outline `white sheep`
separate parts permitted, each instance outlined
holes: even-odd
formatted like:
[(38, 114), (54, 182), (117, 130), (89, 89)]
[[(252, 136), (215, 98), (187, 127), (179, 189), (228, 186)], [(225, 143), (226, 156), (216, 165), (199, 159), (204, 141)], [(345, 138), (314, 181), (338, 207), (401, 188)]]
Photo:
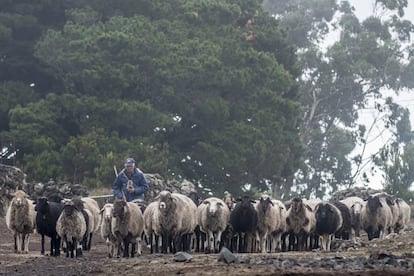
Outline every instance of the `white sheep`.
[(101, 217), (100, 222), (101, 220), (101, 227), (100, 231), (102, 239), (104, 239), (106, 243), (107, 247), (108, 258), (112, 258), (114, 256), (115, 252), (114, 253), (115, 244), (117, 240), (115, 236), (113, 234), (111, 224), (112, 226), (113, 210), (113, 204), (111, 203), (106, 203), (102, 208), (100, 211)]
[(221, 241), (221, 237), (223, 232), (226, 228), (229, 222), (230, 211), (226, 203), (222, 200), (218, 198), (214, 197), (206, 198), (197, 208), (197, 212), (198, 222), (201, 231), (207, 234), (207, 244), (206, 251), (213, 252), (218, 252)]
[(395, 197), (388, 194), (384, 192), (380, 192), (380, 193), (373, 194), (373, 196), (376, 196), (384, 199), (389, 208), (390, 208), (392, 215), (391, 225), (387, 228), (388, 233), (390, 233), (395, 232), (395, 228), (396, 228), (399, 217), (400, 213), (399, 215), (400, 210), (396, 202), (396, 201)]
[(256, 232), (256, 241), (258, 244), (258, 251), (261, 251), (261, 253), (266, 253), (266, 244), (268, 237), (271, 233), (275, 232), (277, 228), (279, 228), (280, 221), (279, 220), (280, 218), (278, 206), (275, 206), (270, 197), (266, 195), (262, 195), (259, 201), (255, 207), (257, 214), (258, 220)]
[(32, 201), (28, 199), (27, 195), (23, 190), (18, 190), (12, 195), (14, 196), (7, 210), (6, 215), (6, 224), (8, 228), (12, 231), (14, 238), (14, 249), (16, 253), (29, 253), (29, 248), (30, 234), (34, 232), (36, 215), (34, 205)]
[(287, 227), (286, 220), (287, 210), (284, 203), (279, 200), (277, 200), (273, 199), (272, 201), (274, 205), (278, 210), (278, 216), (277, 220), (279, 221), (278, 225), (275, 230), (271, 233), (271, 243), (272, 247), (270, 249), (271, 252), (275, 252), (277, 250), (282, 250), (282, 243), (281, 238), (283, 234), (287, 231)]
[(66, 245), (66, 257), (69, 257), (69, 252), (72, 259), (75, 255), (77, 257), (82, 255), (82, 249), (80, 243), (82, 241), (87, 230), (86, 222), (84, 216), (72, 200), (65, 200), (63, 210), (58, 219), (56, 225), (56, 231)]
[[(144, 211), (143, 215), (144, 221), (144, 232), (146, 236), (148, 242), (150, 246), (150, 250), (151, 254), (155, 252), (156, 253), (158, 253), (158, 243), (160, 235), (159, 217), (158, 212), (158, 207), (159, 205), (157, 201), (154, 201), (149, 204)], [(154, 242), (155, 244), (155, 251), (154, 248)]]
[(312, 210), (313, 211), (314, 211), (316, 207), (319, 203), (323, 202), (322, 199), (318, 198), (315, 198), (311, 199), (303, 199), (303, 203), (310, 207)]
[(83, 200), (79, 198), (73, 198), (71, 200), (76, 207), (77, 210), (81, 211), (81, 212), (84, 217), (86, 224), (86, 231), (81, 243), (82, 245), (82, 249), (86, 251), (89, 251), (90, 249), (93, 233), (97, 227), (95, 223), (95, 219), (94, 216), (93, 211), (92, 211), (85, 207), (85, 204)]
[(391, 210), (386, 201), (384, 197), (370, 195), (367, 200), (361, 211), (361, 224), (362, 228), (366, 231), (368, 235), (368, 239), (371, 240), (374, 238), (378, 238), (382, 239), (386, 236), (386, 231), (391, 227), (393, 219)]
[(361, 211), (363, 207), (366, 203), (362, 198), (355, 196), (350, 196), (352, 197), (343, 198), (345, 199), (339, 201), (346, 205), (350, 211), (351, 217), (351, 237), (350, 237), (354, 242), (356, 241), (356, 237), (360, 237), (361, 217)]
[(94, 226), (93, 231), (94, 232), (98, 230), (100, 223), (100, 209), (99, 205), (95, 199), (87, 197), (82, 197), (81, 200), (83, 201), (85, 209), (88, 209), (92, 214), (94, 222)]
[[(190, 244), (190, 240), (186, 238), (193, 233), (197, 223), (197, 207), (191, 199), (184, 195), (167, 191), (161, 191), (159, 195), (156, 197), (158, 204), (158, 216), (160, 229), (160, 233), (162, 236), (162, 252), (167, 253), (167, 247), (172, 241), (173, 245), (172, 252), (184, 250), (189, 250)], [(182, 248), (182, 242), (184, 239), (184, 248)]]
[(399, 210), (399, 218), (398, 218), (396, 227), (397, 231), (404, 230), (406, 230), (409, 226), (410, 221), (411, 217), (411, 209), (407, 202), (400, 198), (397, 198), (396, 202), (398, 206)]
[[(141, 247), (141, 237), (143, 232), (144, 224), (143, 216), (141, 211), (137, 204), (131, 202), (127, 202), (123, 200), (119, 200), (114, 202), (113, 216), (112, 221), (112, 234), (116, 237), (117, 241), (115, 245), (115, 250), (118, 256), (120, 256), (120, 247), (124, 249), (123, 256), (126, 257), (134, 257), (136, 253), (140, 256), (142, 254)], [(129, 250), (129, 246), (131, 243), (131, 250)]]

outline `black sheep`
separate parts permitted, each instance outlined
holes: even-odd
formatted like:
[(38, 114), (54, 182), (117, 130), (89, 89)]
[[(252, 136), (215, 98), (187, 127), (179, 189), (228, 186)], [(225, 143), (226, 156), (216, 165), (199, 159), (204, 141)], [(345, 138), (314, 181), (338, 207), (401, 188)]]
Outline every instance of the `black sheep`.
[(315, 217), (316, 221), (315, 232), (319, 237), (320, 245), (322, 250), (326, 251), (331, 249), (331, 242), (333, 238), (335, 233), (339, 230), (342, 225), (342, 217), (340, 212), (337, 207), (330, 203), (326, 202), (322, 202), (317, 204), (315, 208)]
[(56, 231), (56, 223), (61, 213), (63, 208), (63, 204), (49, 201), (45, 197), (41, 197), (37, 199), (35, 210), (37, 211), (36, 218), (36, 227), (37, 231), (41, 236), (41, 254), (44, 255), (45, 253), (45, 246), (44, 248), (45, 240), (45, 235), (50, 237), (50, 256), (60, 256), (60, 246), (61, 240)]
[(239, 199), (230, 215), (230, 223), (233, 229), (233, 233), (238, 234), (239, 242), (238, 252), (248, 252), (248, 242), (250, 238), (254, 236), (257, 226), (258, 222), (258, 218), (257, 213), (252, 203), (255, 202), (248, 196), (244, 196), (240, 199)]
[(339, 229), (334, 237), (339, 238), (345, 240), (349, 240), (351, 235), (351, 230), (352, 226), (351, 219), (351, 213), (348, 207), (343, 203), (339, 201), (333, 201), (332, 204), (336, 206), (339, 210), (342, 216), (342, 225), (340, 229)]

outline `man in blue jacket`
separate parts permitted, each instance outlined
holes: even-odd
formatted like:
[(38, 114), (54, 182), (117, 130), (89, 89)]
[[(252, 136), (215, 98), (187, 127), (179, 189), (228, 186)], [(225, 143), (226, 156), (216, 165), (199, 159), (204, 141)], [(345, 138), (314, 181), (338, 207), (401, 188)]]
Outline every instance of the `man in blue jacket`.
[(144, 200), (144, 194), (148, 189), (148, 184), (143, 173), (135, 166), (135, 160), (128, 157), (124, 165), (125, 168), (118, 174), (113, 184), (113, 193), (116, 198), (121, 199), (125, 196), (126, 201), (130, 202), (136, 200)]

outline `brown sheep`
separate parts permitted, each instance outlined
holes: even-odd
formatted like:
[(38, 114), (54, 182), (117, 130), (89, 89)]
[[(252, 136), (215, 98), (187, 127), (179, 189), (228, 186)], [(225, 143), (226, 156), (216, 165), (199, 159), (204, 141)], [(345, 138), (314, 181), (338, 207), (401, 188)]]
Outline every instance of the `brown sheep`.
[(36, 214), (34, 205), (32, 201), (28, 199), (28, 195), (22, 190), (19, 190), (14, 193), (14, 196), (7, 210), (6, 215), (6, 224), (8, 228), (12, 231), (14, 238), (14, 249), (16, 253), (29, 253), (29, 246), (30, 234), (34, 233)]

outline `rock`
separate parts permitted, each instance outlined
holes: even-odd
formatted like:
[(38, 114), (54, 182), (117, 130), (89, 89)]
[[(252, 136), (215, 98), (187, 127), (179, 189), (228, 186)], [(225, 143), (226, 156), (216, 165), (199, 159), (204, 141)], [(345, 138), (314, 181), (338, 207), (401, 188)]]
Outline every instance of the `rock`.
[(174, 254), (173, 259), (174, 261), (179, 262), (188, 262), (192, 260), (192, 256), (189, 253), (181, 251)]
[(385, 250), (379, 249), (380, 250), (375, 250), (371, 251), (369, 258), (369, 260), (379, 260), (387, 258), (397, 258), (394, 255), (389, 252)]
[(218, 256), (218, 257), (217, 261), (222, 262), (222, 261), (228, 263), (226, 264), (232, 263), (236, 263), (238, 262), (238, 258), (229, 250), (225, 247), (223, 247), (220, 252)]

